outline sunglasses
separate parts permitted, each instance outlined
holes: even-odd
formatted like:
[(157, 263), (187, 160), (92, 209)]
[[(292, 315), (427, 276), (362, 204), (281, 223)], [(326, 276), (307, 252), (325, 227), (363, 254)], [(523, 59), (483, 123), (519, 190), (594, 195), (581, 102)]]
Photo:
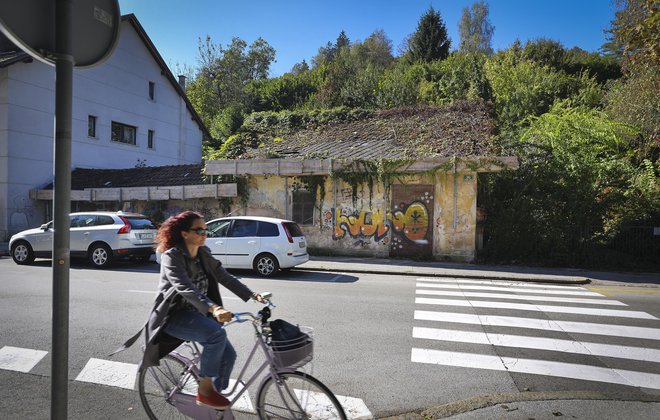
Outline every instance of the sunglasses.
[(200, 228), (196, 228), (198, 229), (190, 229), (189, 231), (196, 233), (196, 234), (201, 236), (202, 235), (208, 235), (209, 233), (208, 229)]

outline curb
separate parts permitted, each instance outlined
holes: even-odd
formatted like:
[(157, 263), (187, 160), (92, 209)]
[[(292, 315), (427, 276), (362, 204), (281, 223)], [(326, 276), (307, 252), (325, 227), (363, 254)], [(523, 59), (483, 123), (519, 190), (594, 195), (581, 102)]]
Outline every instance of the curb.
[(574, 277), (564, 276), (542, 275), (536, 274), (524, 275), (520, 274), (516, 275), (496, 274), (477, 274), (450, 272), (439, 272), (432, 269), (422, 271), (413, 269), (398, 269), (392, 266), (389, 270), (382, 269), (342, 267), (340, 263), (333, 267), (325, 266), (311, 266), (307, 267), (299, 266), (295, 267), (296, 270), (317, 271), (335, 272), (339, 271), (344, 272), (360, 273), (379, 274), (386, 274), (390, 275), (395, 274), (409, 276), (425, 276), (445, 278), (477, 279), (494, 280), (521, 281), (539, 283), (568, 284), (587, 284), (591, 283), (591, 279), (586, 277)]
[(501, 404), (521, 402), (535, 402), (557, 400), (564, 400), (595, 401), (599, 400), (622, 401), (646, 403), (651, 402), (660, 402), (660, 396), (632, 394), (611, 393), (596, 391), (563, 391), (535, 392), (525, 391), (521, 392), (506, 393), (478, 396), (441, 405), (420, 411), (401, 414), (383, 418), (382, 420), (421, 420), (445, 418)]

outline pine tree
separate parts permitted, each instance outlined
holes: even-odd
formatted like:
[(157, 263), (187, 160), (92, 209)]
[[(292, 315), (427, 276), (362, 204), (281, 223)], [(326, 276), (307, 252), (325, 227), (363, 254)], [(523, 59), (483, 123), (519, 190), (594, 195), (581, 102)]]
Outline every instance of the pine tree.
[(439, 11), (434, 10), (432, 5), (427, 12), (420, 18), (417, 29), (410, 40), (409, 51), (409, 58), (411, 62), (427, 62), (444, 59), (448, 57), (451, 43), (444, 23), (440, 15)]

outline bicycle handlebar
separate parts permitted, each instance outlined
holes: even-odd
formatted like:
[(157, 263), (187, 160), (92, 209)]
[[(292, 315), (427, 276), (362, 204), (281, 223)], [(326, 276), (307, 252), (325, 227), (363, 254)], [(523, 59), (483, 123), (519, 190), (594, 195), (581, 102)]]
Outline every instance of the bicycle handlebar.
[(265, 302), (266, 302), (265, 307), (256, 314), (247, 311), (243, 312), (237, 312), (233, 313), (233, 319), (223, 325), (226, 327), (235, 323), (242, 323), (248, 321), (260, 321), (263, 317), (263, 310), (266, 309), (274, 308), (276, 307), (269, 298), (264, 298)]

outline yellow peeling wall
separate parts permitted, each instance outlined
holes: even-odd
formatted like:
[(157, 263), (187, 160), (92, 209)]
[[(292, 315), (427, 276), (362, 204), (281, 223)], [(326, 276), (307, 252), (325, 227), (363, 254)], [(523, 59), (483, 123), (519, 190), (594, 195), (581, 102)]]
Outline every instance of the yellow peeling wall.
[[(375, 185), (371, 194), (367, 185), (359, 186), (354, 201), (352, 187), (345, 182), (326, 177), (325, 196), (320, 212), (318, 208), (314, 209), (313, 225), (301, 225), (307, 238), (311, 253), (318, 255), (338, 255), (388, 257), (392, 240), (392, 228), (389, 222), (391, 206), (382, 185)], [(438, 260), (473, 261), (475, 256), (477, 173), (437, 173), (434, 177), (421, 175), (404, 179), (405, 185), (417, 184), (434, 185), (433, 216), (429, 221), (433, 234), (433, 258)], [(299, 187), (300, 180), (294, 177), (264, 176), (251, 176), (249, 183), (249, 199), (246, 207), (240, 197), (234, 199), (230, 209), (232, 215), (268, 216), (288, 219), (292, 219), (291, 195), (293, 190)], [(125, 203), (124, 210), (136, 211), (152, 216), (159, 212), (164, 218), (184, 210), (200, 211), (208, 220), (225, 215), (219, 200), (209, 198), (194, 200), (172, 200), (163, 205), (153, 202), (137, 202)]]
[[(392, 238), (390, 225), (387, 221), (390, 209), (383, 186), (375, 185), (371, 195), (368, 186), (359, 186), (354, 201), (351, 185), (328, 177), (326, 181), (324, 201), (319, 214), (318, 207), (314, 212), (313, 225), (301, 225), (313, 254), (388, 257)], [(460, 261), (472, 261), (475, 256), (475, 245), (477, 178), (476, 173), (437, 173), (434, 177), (422, 175), (405, 179), (406, 184), (435, 184), (433, 217), (429, 222), (433, 231), (433, 258)], [(294, 177), (264, 176), (250, 176), (248, 207), (243, 207), (238, 198), (231, 209), (234, 215), (257, 215), (292, 219), (291, 193), (300, 181)]]

